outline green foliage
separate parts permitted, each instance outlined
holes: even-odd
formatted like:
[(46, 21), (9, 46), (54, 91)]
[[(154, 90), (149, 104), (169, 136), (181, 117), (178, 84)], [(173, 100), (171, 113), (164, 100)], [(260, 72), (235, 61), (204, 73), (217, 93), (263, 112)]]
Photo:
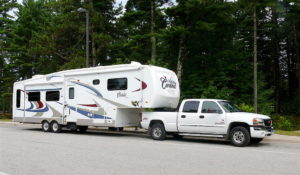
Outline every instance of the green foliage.
[(248, 105), (244, 103), (240, 103), (242, 104), (237, 105), (238, 109), (239, 109), (244, 112), (253, 112), (254, 110), (253, 106)]
[[(299, 62), (296, 51), (299, 50), (300, 36), (300, 5), (299, 0), (250, 0), (227, 1), (219, 0), (212, 1), (204, 0), (178, 0), (173, 4), (168, 0), (128, 0), (124, 8), (116, 5), (114, 0), (87, 0), (83, 2), (76, 0), (26, 0), (21, 4), (17, 5), (15, 0), (0, 1), (0, 85), (0, 109), (6, 111), (10, 111), (11, 95), (13, 82), (30, 78), (36, 74), (45, 74), (61, 70), (85, 67), (85, 28), (86, 16), (85, 12), (78, 12), (79, 7), (89, 11), (90, 53), (90, 65), (105, 65), (129, 63), (133, 61), (165, 67), (177, 72), (177, 65), (181, 46), (185, 58), (182, 62), (183, 71), (181, 86), (181, 98), (217, 98), (229, 100), (236, 104), (244, 111), (253, 112), (253, 66), (252, 62), (253, 36), (253, 6), (257, 8), (258, 34), (258, 109), (260, 113), (269, 114), (276, 112), (285, 115), (300, 114), (299, 103), (299, 86), (296, 66)], [(156, 37), (156, 60), (151, 60), (151, 36)], [(154, 3), (154, 33), (151, 32), (151, 2)], [(281, 128), (289, 128), (289, 122), (284, 122), (284, 117), (280, 117), (277, 125)], [(17, 8), (16, 19), (12, 18), (8, 12), (13, 8)]]
[(297, 124), (293, 117), (289, 116), (273, 115), (272, 117), (274, 128), (275, 126), (275, 129), (285, 130), (289, 131), (294, 130), (297, 128)]

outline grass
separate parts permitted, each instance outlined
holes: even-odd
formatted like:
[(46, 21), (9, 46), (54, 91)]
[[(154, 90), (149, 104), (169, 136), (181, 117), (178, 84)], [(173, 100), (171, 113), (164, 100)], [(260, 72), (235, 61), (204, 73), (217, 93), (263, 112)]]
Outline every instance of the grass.
[(285, 135), (294, 136), (300, 136), (300, 131), (289, 131), (279, 130), (275, 130), (275, 134)]
[(12, 119), (6, 119), (0, 118), (0, 122), (12, 122)]

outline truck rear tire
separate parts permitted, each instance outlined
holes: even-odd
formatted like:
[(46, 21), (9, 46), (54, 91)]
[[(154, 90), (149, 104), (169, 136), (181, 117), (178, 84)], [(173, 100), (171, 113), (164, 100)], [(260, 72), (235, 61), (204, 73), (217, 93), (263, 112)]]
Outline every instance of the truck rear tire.
[(238, 126), (234, 128), (230, 131), (230, 139), (232, 144), (239, 147), (243, 147), (248, 145), (250, 141), (250, 134), (248, 130), (244, 127), (240, 126)]
[(156, 123), (151, 127), (150, 132), (150, 137), (151, 135), (152, 139), (157, 140), (164, 140), (166, 136), (166, 132), (164, 126), (160, 123)]
[(42, 124), (42, 128), (44, 132), (49, 132), (51, 130), (50, 123), (47, 121), (43, 121)]
[(261, 142), (263, 139), (264, 138), (251, 138), (251, 143), (252, 143), (256, 144)]
[(55, 133), (60, 133), (62, 129), (62, 124), (61, 126), (58, 122), (54, 121), (51, 123), (51, 130)]

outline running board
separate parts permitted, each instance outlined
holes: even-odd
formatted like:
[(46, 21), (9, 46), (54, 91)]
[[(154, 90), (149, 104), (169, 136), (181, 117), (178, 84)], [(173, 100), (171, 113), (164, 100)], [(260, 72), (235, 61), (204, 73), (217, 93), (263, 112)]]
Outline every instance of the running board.
[(226, 137), (223, 135), (219, 135), (205, 134), (201, 134), (187, 133), (179, 133), (179, 135), (186, 136), (194, 136), (207, 137), (222, 138)]

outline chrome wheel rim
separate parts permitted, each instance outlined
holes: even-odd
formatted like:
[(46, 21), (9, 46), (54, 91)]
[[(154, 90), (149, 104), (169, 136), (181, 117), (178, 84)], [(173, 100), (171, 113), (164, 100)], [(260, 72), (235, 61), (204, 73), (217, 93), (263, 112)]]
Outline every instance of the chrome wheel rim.
[(159, 137), (162, 135), (162, 130), (159, 128), (155, 128), (154, 127), (153, 132), (154, 137), (158, 138)]
[(56, 122), (52, 124), (52, 127), (53, 131), (57, 131), (58, 129), (58, 124)]
[(48, 122), (44, 122), (43, 125), (44, 130), (47, 131), (49, 128), (49, 123)]
[(245, 139), (245, 137), (244, 133), (240, 131), (236, 131), (233, 135), (233, 138), (235, 142), (239, 143), (243, 143)]

